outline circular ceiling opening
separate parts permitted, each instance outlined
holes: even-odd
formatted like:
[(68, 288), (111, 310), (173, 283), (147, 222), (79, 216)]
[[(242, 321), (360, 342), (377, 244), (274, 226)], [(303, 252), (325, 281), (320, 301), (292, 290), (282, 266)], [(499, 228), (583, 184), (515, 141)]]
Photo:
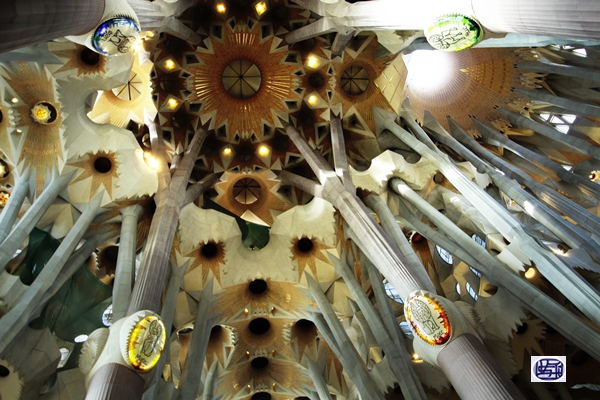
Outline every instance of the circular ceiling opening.
[(106, 157), (98, 157), (94, 162), (94, 167), (97, 172), (102, 173), (107, 173), (111, 171), (112, 167), (112, 163), (110, 159)]
[(105, 248), (104, 252), (107, 259), (112, 262), (116, 262), (118, 257), (119, 247), (120, 246), (110, 246), (106, 248)]
[(309, 320), (305, 319), (301, 319), (297, 321), (296, 320), (295, 327), (302, 331), (308, 332), (313, 330), (315, 326), (313, 322)]
[(213, 257), (217, 255), (218, 249), (216, 244), (212, 242), (208, 242), (202, 246), (201, 251), (202, 256), (208, 259), (212, 258)]
[(253, 320), (252, 320), (249, 325), (249, 329), (251, 333), (258, 335), (265, 333), (270, 329), (270, 323), (267, 319), (263, 318), (257, 318)]
[(254, 394), (251, 399), (252, 400), (269, 400), (271, 399), (271, 395), (269, 393), (265, 392), (260, 392), (255, 394)]
[(344, 70), (340, 79), (341, 88), (349, 95), (359, 95), (363, 93), (367, 89), (369, 82), (369, 77), (365, 69), (361, 67), (355, 66), (350, 66)]
[(250, 281), (249, 287), (248, 287), (251, 293), (256, 294), (260, 294), (264, 293), (267, 289), (267, 282), (261, 279), (258, 279), (251, 282)]
[(221, 333), (222, 329), (223, 329), (221, 325), (217, 325), (213, 326), (210, 333), (210, 337), (212, 338), (217, 336)]
[(310, 75), (308, 81), (310, 86), (316, 89), (321, 88), (325, 83), (325, 79), (322, 74), (321, 74), (317, 72)]
[(223, 85), (226, 91), (232, 96), (239, 99), (245, 99), (251, 97), (258, 92), (261, 85), (261, 74), (257, 66), (250, 61), (241, 59), (232, 62), (226, 66), (223, 72), (222, 79)]
[(582, 351), (578, 351), (572, 356), (571, 360), (571, 364), (578, 366), (578, 365), (582, 365), (589, 357), (589, 356), (586, 352)]
[(3, 120), (3, 116), (2, 109), (0, 109), (0, 124)]
[(4, 365), (0, 365), (0, 377), (6, 377), (10, 374), (10, 370), (5, 366)]
[(303, 253), (307, 253), (311, 251), (313, 248), (313, 243), (311, 239), (305, 238), (301, 238), (297, 243), (297, 247), (299, 251)]
[(528, 324), (526, 323), (524, 323), (518, 327), (516, 333), (519, 335), (523, 334), (527, 331), (528, 327)]
[(269, 360), (265, 357), (258, 357), (254, 359), (253, 359), (251, 363), (252, 367), (256, 369), (260, 369), (264, 368), (269, 364)]
[(81, 59), (85, 64), (90, 65), (95, 65), (99, 62), (100, 58), (100, 54), (91, 50), (86, 47), (81, 51), (80, 56)]
[(234, 184), (233, 189), (233, 195), (236, 200), (237, 201), (242, 204), (247, 205), (255, 203), (259, 198), (261, 194), (261, 189), (260, 185), (256, 180), (249, 178), (244, 178), (239, 180)]
[(178, 331), (178, 334), (183, 335), (189, 334), (193, 332), (193, 326), (190, 326), (183, 328)]

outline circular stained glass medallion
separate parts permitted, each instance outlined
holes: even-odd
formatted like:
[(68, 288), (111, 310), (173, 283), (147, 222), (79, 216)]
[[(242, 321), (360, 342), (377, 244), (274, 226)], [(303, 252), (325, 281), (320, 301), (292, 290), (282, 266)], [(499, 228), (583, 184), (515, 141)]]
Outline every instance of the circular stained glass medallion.
[(438, 50), (453, 52), (463, 50), (473, 46), (482, 38), (482, 30), (479, 24), (473, 19), (460, 15), (447, 15), (437, 19), (432, 25), (425, 30), (425, 35), (430, 45)]
[(108, 20), (99, 25), (92, 37), (92, 43), (94, 48), (100, 53), (109, 56), (126, 54), (132, 51), (133, 46), (140, 38), (140, 30), (136, 22), (129, 18), (123, 17), (116, 17)]
[(226, 91), (232, 96), (239, 99), (245, 99), (251, 97), (258, 92), (262, 80), (260, 71), (256, 65), (248, 60), (240, 59), (232, 62), (226, 66), (223, 72), (222, 79), (223, 85)]

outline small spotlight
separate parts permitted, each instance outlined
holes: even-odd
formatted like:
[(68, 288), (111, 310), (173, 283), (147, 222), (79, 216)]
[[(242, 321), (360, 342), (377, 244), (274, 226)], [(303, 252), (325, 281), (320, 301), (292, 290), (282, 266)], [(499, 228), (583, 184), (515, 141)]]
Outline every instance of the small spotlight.
[(313, 94), (308, 97), (307, 101), (309, 105), (314, 106), (318, 103), (318, 99), (316, 95)]
[(16, 129), (17, 134), (18, 133), (22, 133), (22, 130), (20, 129)]
[(18, 99), (13, 97), (11, 100), (12, 103), (17, 103), (20, 101)]
[(309, 55), (307, 58), (306, 62), (306, 66), (313, 69), (317, 69), (319, 67), (320, 63), (319, 59), (315, 56), (313, 55)]
[(179, 105), (179, 102), (176, 100), (172, 98), (170, 99), (169, 99), (167, 103), (169, 108), (174, 109)]
[(261, 145), (258, 150), (259, 155), (264, 157), (268, 155), (270, 152), (269, 148), (267, 146), (263, 145)]
[(255, 9), (257, 13), (258, 16), (260, 16), (266, 12), (267, 10), (267, 5), (264, 1), (258, 2), (260, 3), (255, 4)]
[(167, 59), (164, 64), (165, 69), (171, 71), (169, 70), (173, 70), (176, 66), (175, 62), (171, 59)]
[(414, 353), (413, 356), (413, 360), (418, 362), (422, 362), (424, 360), (416, 353)]
[(151, 168), (155, 170), (158, 170), (160, 165), (158, 161), (155, 157), (153, 157), (151, 153), (147, 152), (144, 152), (144, 158), (147, 165)]
[(215, 9), (219, 14), (224, 14), (227, 10), (227, 6), (225, 5), (226, 4), (221, 2), (216, 4)]
[(600, 171), (592, 171), (590, 174), (589, 178), (593, 181), (596, 182), (600, 180)]
[(230, 156), (232, 153), (232, 149), (229, 147), (227, 147), (222, 151), (223, 155), (228, 156)]
[(528, 279), (532, 279), (536, 274), (536, 269), (533, 267), (529, 267), (531, 268), (528, 268), (524, 275)]

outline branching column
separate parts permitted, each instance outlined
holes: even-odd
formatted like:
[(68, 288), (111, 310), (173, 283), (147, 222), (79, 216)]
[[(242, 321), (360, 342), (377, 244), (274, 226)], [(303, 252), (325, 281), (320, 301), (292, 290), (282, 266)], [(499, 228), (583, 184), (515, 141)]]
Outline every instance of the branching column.
[(2, 13), (0, 13), (0, 52), (12, 50), (19, 47), (32, 45), (41, 42), (73, 35), (81, 35), (95, 28), (103, 15), (105, 6), (105, 0), (54, 0), (50, 1), (36, 0), (4, 0), (2, 4)]
[(143, 211), (142, 207), (136, 204), (119, 210), (122, 217), (118, 256), (115, 276), (113, 288), (113, 319), (117, 320), (126, 316), (127, 310), (131, 295), (131, 290), (134, 282), (135, 256), (137, 240), (137, 222)]

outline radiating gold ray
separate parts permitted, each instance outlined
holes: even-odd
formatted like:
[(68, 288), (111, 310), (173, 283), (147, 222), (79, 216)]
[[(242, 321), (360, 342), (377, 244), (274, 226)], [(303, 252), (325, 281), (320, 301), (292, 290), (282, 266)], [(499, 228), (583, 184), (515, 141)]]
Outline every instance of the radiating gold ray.
[[(91, 177), (91, 185), (89, 195), (89, 199), (91, 199), (102, 184), (105, 189), (112, 200), (112, 193), (113, 179), (118, 179), (117, 168), (118, 170), (118, 164), (114, 153), (99, 152), (95, 154), (88, 153), (82, 157), (79, 161), (70, 163), (73, 166), (83, 169), (83, 172), (76, 178), (72, 181), (71, 185)], [(109, 160), (111, 164), (111, 168), (106, 172), (99, 172), (95, 167), (95, 162), (101, 158), (105, 158)]]

